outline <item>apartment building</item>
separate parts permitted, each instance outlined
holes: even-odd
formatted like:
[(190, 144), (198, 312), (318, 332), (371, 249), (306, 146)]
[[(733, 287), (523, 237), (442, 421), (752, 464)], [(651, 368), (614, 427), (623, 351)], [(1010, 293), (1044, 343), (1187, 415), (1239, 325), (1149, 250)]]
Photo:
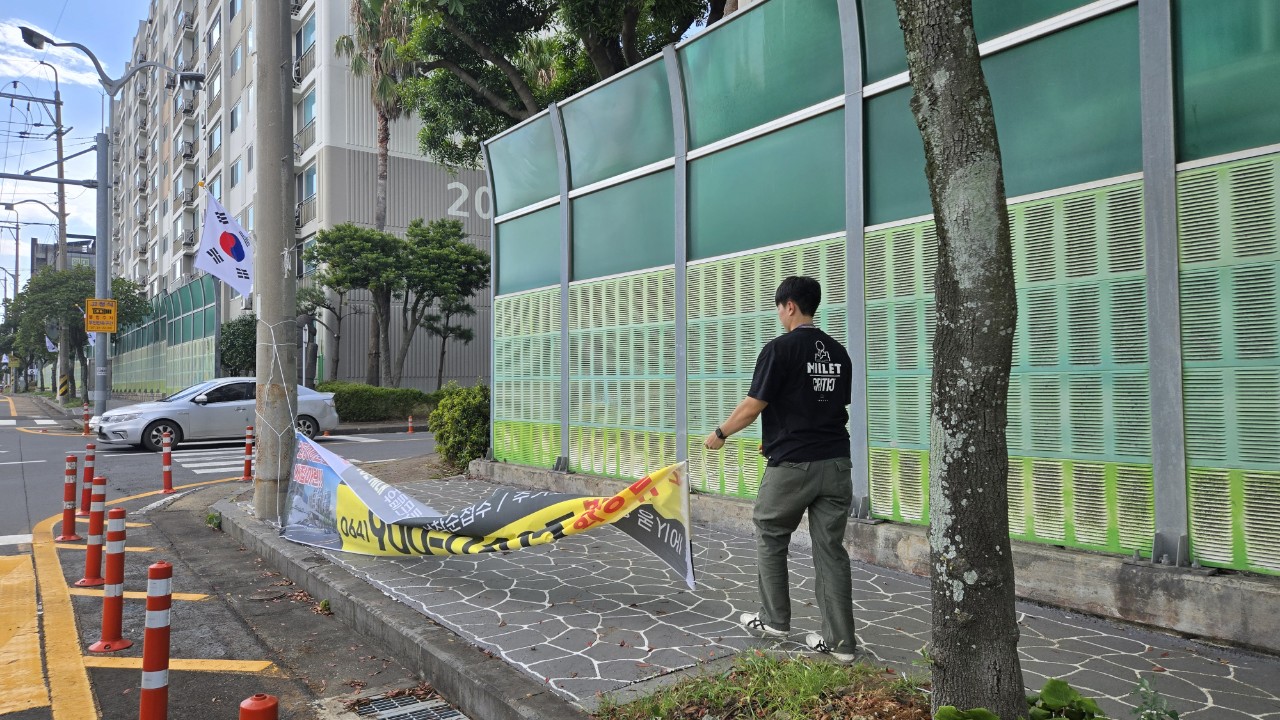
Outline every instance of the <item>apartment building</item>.
[[(208, 195), (215, 195), (251, 234), (255, 232), (257, 105), (255, 78), (258, 44), (253, 21), (255, 0), (154, 0), (134, 39), (132, 61), (157, 60), (180, 70), (205, 72), (207, 81), (201, 89), (178, 87), (170, 73), (140, 73), (116, 102), (112, 122), (114, 191), (113, 195), (112, 273), (144, 284), (150, 296), (163, 299), (196, 282), (212, 287), (193, 266)], [(369, 99), (369, 80), (352, 75), (348, 62), (333, 51), (337, 38), (350, 32), (349, 0), (312, 0), (292, 3), (296, 247), (300, 253), (321, 229), (345, 222), (373, 225), (376, 159), (375, 118)], [(418, 122), (411, 117), (392, 124), (387, 231), (401, 234), (414, 218), (457, 218), (478, 247), (489, 248), (490, 197), (482, 171), (451, 171), (422, 157), (417, 145)], [(252, 308), (252, 301), (218, 284), (216, 291), (188, 292), (181, 303), (156, 303), (192, 321), (161, 323), (168, 329), (129, 344), (124, 354), (146, 348), (149, 362), (116, 368), (113, 387), (126, 390), (174, 364), (161, 358), (181, 344), (183, 373), (164, 384), (169, 386), (212, 371), (213, 332), (216, 325)], [(340, 347), (332, 332), (320, 331), (320, 369), (326, 379), (338, 359), (341, 379), (363, 379), (369, 313), (344, 319)], [(483, 296), (476, 299), (476, 340), (468, 346), (450, 344), (444, 378), (467, 384), (487, 375), (489, 301)], [(403, 385), (433, 388), (439, 344), (420, 335), (406, 363)], [(314, 270), (298, 261), (300, 283), (309, 283)]]

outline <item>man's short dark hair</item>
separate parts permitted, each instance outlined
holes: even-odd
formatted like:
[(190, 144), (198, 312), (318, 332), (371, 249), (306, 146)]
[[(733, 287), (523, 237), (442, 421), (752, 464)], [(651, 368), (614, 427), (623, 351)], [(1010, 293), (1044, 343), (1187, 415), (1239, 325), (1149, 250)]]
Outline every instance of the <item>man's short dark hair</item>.
[(801, 313), (808, 316), (813, 316), (816, 312), (821, 300), (821, 287), (819, 281), (807, 276), (789, 276), (782, 281), (775, 292), (775, 307), (790, 301), (794, 301)]

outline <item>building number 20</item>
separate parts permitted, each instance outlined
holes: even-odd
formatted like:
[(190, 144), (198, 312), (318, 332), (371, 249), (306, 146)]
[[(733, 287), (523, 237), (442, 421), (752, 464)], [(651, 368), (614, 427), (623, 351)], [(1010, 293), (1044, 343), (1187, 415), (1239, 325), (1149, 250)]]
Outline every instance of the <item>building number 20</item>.
[(467, 202), (470, 196), (476, 214), (481, 218), (486, 220), (491, 218), (492, 208), (490, 189), (486, 186), (481, 186), (473, 194), (465, 184), (455, 181), (448, 184), (447, 188), (451, 191), (455, 190), (459, 192), (447, 211), (450, 216), (469, 218), (471, 214), (467, 207)]

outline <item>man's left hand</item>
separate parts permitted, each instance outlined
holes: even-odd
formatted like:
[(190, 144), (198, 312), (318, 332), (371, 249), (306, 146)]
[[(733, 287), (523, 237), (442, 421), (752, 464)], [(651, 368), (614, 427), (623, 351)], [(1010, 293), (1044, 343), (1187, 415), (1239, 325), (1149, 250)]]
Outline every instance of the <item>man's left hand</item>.
[(718, 450), (722, 448), (725, 442), (724, 440), (720, 439), (714, 431), (704, 439), (704, 447), (709, 450)]

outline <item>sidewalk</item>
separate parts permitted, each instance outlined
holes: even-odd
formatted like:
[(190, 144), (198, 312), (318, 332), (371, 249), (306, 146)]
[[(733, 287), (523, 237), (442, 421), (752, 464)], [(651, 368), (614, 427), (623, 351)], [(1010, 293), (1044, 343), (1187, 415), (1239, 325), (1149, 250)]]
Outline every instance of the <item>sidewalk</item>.
[[(736, 624), (739, 611), (756, 609), (755, 550), (750, 535), (695, 523), (693, 540), (699, 588), (691, 593), (657, 560), (620, 532), (608, 527), (516, 553), (405, 559), (375, 558), (291, 545), (240, 509), (224, 507), (224, 527), (287, 573), (310, 575), (310, 582), (361, 586), (378, 591), (352, 601), (368, 605), (356, 614), (377, 636), (400, 634), (428, 660), (420, 669), (440, 688), (445, 684), (430, 673), (445, 655), (457, 652), (456, 641), (418, 633), (422, 620), (432, 620), (535, 682), (515, 685), (519, 693), (540, 685), (589, 713), (607, 692), (622, 701), (695, 670), (723, 670), (734, 655), (757, 648), (800, 653), (804, 633), (819, 629), (807, 537), (798, 535), (792, 549), (794, 618), (791, 637), (779, 643), (754, 638)], [(1037, 690), (1048, 677), (1064, 678), (1114, 717), (1128, 717), (1138, 679), (1148, 677), (1182, 717), (1221, 720), (1280, 717), (1280, 658), (1253, 654), (1031, 604), (1019, 603), (1022, 663), (1027, 686)], [(912, 664), (929, 638), (929, 580), (854, 562), (853, 567), (855, 614), (861, 643), (871, 660), (905, 673), (921, 672)], [(427, 504), (441, 509), (467, 504), (497, 488), (492, 483), (458, 477), (397, 486)], [(485, 714), (455, 696), (464, 711), (478, 717), (507, 717), (499, 713)], [(513, 697), (512, 710), (519, 713), (521, 697)], [(384, 594), (400, 603), (388, 606)]]

